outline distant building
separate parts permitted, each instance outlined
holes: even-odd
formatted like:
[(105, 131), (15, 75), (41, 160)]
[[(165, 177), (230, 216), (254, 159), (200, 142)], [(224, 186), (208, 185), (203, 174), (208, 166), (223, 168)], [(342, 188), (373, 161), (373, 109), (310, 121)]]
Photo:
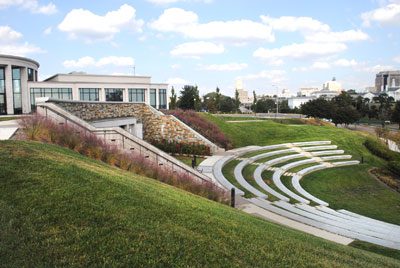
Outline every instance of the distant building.
[(375, 86), (370, 86), (372, 87), (367, 87), (365, 88), (365, 92), (376, 93), (377, 93), (377, 90)]
[(283, 89), (281, 94), (278, 96), (281, 98), (285, 98), (285, 99), (289, 98), (293, 96), (289, 89)]
[(145, 76), (124, 76), (102, 75), (92, 75), (81, 72), (75, 72), (67, 74), (57, 74), (41, 82), (38, 81), (38, 73), (39, 63), (31, 59), (17, 56), (7, 55), (0, 55), (0, 115), (7, 114), (25, 114), (30, 112), (35, 109), (35, 104), (36, 98), (43, 97), (49, 97), (54, 99), (69, 100), (91, 101), (96, 102), (117, 102), (144, 103), (152, 106), (158, 109), (168, 109), (168, 84), (151, 82), (151, 77)]
[(370, 102), (372, 102), (374, 97), (375, 97), (378, 95), (370, 92), (366, 92), (368, 93), (361, 94), (360, 96), (365, 99), (365, 98), (369, 99)]
[(379, 92), (387, 92), (391, 90), (396, 90), (400, 88), (400, 71), (381, 71), (383, 72), (379, 72), (376, 76), (375, 83), (375, 87), (378, 93)]
[(330, 100), (335, 97), (339, 95), (340, 93), (340, 91), (336, 91), (323, 89), (324, 90), (314, 92), (310, 95), (316, 98), (323, 98), (327, 100)]
[(330, 91), (339, 92), (339, 94), (342, 90), (342, 86), (341, 83), (337, 82), (335, 77), (331, 80), (333, 81), (329, 81), (323, 84), (322, 91)]
[(301, 105), (310, 101), (316, 98), (317, 97), (311, 96), (302, 96), (298, 97), (292, 97), (288, 98), (288, 105), (290, 109), (299, 108), (300, 108)]
[(306, 96), (311, 96), (312, 93), (317, 91), (320, 89), (316, 87), (310, 87), (308, 88), (300, 88), (300, 89), (297, 95), (299, 96), (297, 97)]
[(241, 79), (237, 79), (236, 84), (236, 90), (238, 91), (239, 95), (239, 99), (241, 103), (245, 104), (252, 103), (253, 99), (254, 98), (249, 98), (248, 91), (244, 90), (243, 87), (243, 81)]

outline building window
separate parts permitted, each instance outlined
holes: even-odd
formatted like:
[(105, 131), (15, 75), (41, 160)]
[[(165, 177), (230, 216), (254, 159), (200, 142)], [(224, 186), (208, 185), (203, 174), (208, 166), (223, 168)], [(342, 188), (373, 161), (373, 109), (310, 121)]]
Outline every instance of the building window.
[(121, 88), (106, 88), (105, 91), (106, 97), (106, 101), (111, 101), (122, 102), (123, 100), (123, 89)]
[(145, 102), (145, 89), (130, 89), (128, 90), (129, 98), (129, 102), (141, 102), (141, 103)]
[(156, 89), (150, 89), (150, 105), (155, 108), (156, 108)]
[(49, 97), (54, 99), (67, 100), (72, 100), (72, 89), (70, 88), (30, 88), (31, 106), (32, 111), (36, 110), (35, 109), (35, 99), (39, 97)]
[(27, 71), (28, 81), (34, 81), (34, 70), (30, 68), (28, 68)]
[(99, 101), (99, 88), (80, 88), (80, 100), (83, 101)]
[(20, 68), (12, 68), (12, 76), (13, 92), (14, 110), (14, 114), (21, 114), (22, 112), (22, 103), (21, 84), (21, 72)]
[(5, 85), (5, 81), (4, 68), (0, 68), (0, 114), (3, 115), (7, 113), (6, 110), (6, 98)]
[(166, 89), (159, 89), (159, 109), (166, 109), (167, 107), (166, 93)]

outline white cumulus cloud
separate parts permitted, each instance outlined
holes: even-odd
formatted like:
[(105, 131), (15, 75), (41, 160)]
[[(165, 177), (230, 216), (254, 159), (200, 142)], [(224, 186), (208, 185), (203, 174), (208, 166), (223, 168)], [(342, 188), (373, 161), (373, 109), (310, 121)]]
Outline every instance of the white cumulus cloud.
[(68, 33), (69, 37), (73, 39), (79, 38), (88, 42), (109, 40), (113, 39), (114, 35), (118, 33), (123, 29), (129, 30), (137, 32), (142, 32), (142, 27), (144, 23), (142, 19), (136, 19), (136, 9), (126, 4), (123, 4), (118, 10), (109, 12), (102, 16), (94, 14), (90, 11), (81, 9), (75, 9), (69, 12), (64, 19), (58, 26), (58, 30)]
[(310, 42), (317, 42), (334, 43), (338, 43), (351, 42), (367, 40), (369, 37), (368, 35), (360, 30), (354, 31), (356, 30), (347, 30), (349, 31), (337, 32), (321, 32), (306, 36), (306, 40)]
[(400, 55), (399, 55), (393, 58), (393, 60), (394, 62), (399, 63), (400, 63)]
[(256, 74), (251, 74), (243, 76), (239, 76), (238, 79), (247, 80), (265, 79), (268, 80), (273, 83), (280, 83), (287, 80), (288, 79), (283, 76), (287, 73), (283, 70), (263, 70)]
[(298, 31), (305, 32), (326, 32), (330, 30), (329, 25), (323, 23), (310, 17), (300, 17), (286, 16), (282, 16), (278, 18), (274, 18), (267, 16), (261, 15), (260, 17), (262, 21), (266, 24), (270, 25), (274, 30), (292, 32)]
[(197, 14), (191, 11), (186, 11), (179, 8), (171, 8), (165, 10), (161, 16), (156, 20), (149, 24), (150, 28), (163, 32), (173, 32), (181, 34), (187, 38), (206, 40), (211, 40), (239, 45), (243, 45), (249, 42), (272, 42), (275, 40), (271, 31), (271, 27), (264, 24), (247, 20), (218, 21), (214, 21), (206, 23), (199, 23), (199, 19)]
[(101, 58), (97, 61), (93, 58), (89, 56), (85, 56), (85, 57), (80, 58), (77, 60), (67, 60), (62, 63), (64, 67), (69, 68), (75, 68), (96, 67), (101, 67), (107, 65), (112, 65), (120, 67), (123, 66), (133, 66), (134, 64), (134, 59), (130, 57), (122, 57), (110, 56)]
[(24, 9), (28, 9), (31, 13), (41, 14), (50, 15), (58, 12), (58, 11), (55, 5), (51, 2), (46, 5), (39, 5), (38, 1), (34, 0), (0, 0), (0, 9), (5, 9), (11, 6), (18, 6)]
[(165, 82), (168, 84), (172, 86), (181, 86), (189, 84), (189, 82), (182, 78), (170, 78)]
[(311, 68), (314, 69), (318, 69), (322, 70), (329, 69), (331, 68), (330, 64), (326, 62), (316, 62), (312, 64)]
[(203, 42), (189, 42), (181, 44), (175, 47), (170, 53), (171, 55), (176, 56), (194, 58), (198, 59), (201, 55), (216, 54), (220, 54), (224, 52), (224, 46), (221, 44), (217, 45), (213, 43), (209, 42), (205, 42), (201, 41)]
[(28, 54), (39, 53), (45, 52), (38, 47), (30, 44), (26, 42), (21, 43), (23, 36), (22, 34), (14, 30), (8, 26), (0, 26), (0, 54), (7, 54), (19, 56), (24, 56)]
[(338, 60), (333, 63), (335, 66), (344, 67), (353, 67), (358, 65), (358, 64), (354, 59), (350, 60), (344, 59), (340, 59)]
[(362, 13), (361, 17), (363, 21), (363, 26), (367, 27), (371, 26), (372, 21), (382, 25), (400, 26), (400, 2), (398, 1), (390, 1), (394, 3), (392, 3), (377, 9), (369, 11), (369, 12)]
[(377, 64), (379, 65), (372, 66), (368, 66), (360, 68), (356, 71), (362, 72), (379, 73), (377, 72), (383, 71), (394, 70), (395, 68), (394, 66), (390, 65), (383, 65)]
[(247, 68), (248, 66), (248, 64), (244, 63), (236, 63), (232, 62), (234, 63), (220, 64), (214, 64), (206, 66), (200, 66), (201, 71), (202, 70), (221, 71), (234, 71), (243, 70)]
[(341, 43), (317, 43), (308, 42), (299, 44), (296, 43), (278, 48), (271, 49), (261, 48), (257, 49), (253, 54), (253, 56), (262, 60), (275, 62), (281, 58), (302, 59), (316, 59), (335, 55), (346, 50), (347, 46)]

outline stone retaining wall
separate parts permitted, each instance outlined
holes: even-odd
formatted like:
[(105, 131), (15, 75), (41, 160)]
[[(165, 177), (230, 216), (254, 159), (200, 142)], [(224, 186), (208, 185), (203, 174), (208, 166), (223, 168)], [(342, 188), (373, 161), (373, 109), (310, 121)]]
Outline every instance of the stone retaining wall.
[(154, 140), (159, 141), (166, 140), (170, 142), (177, 142), (181, 143), (205, 145), (211, 148), (210, 152), (215, 152), (218, 148), (217, 146), (192, 129), (181, 122), (171, 115), (166, 115), (160, 112), (148, 105), (136, 103), (121, 103), (99, 102), (64, 101), (55, 100), (51, 100), (51, 102), (72, 114), (86, 121), (110, 118), (134, 117), (143, 124), (143, 136), (144, 140), (149, 141)]

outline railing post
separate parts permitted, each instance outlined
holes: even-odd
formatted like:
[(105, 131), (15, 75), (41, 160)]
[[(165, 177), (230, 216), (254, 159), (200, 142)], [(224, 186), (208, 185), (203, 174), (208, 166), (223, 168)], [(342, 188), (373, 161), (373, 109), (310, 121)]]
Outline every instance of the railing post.
[(231, 207), (235, 208), (235, 188), (232, 188), (231, 191)]

